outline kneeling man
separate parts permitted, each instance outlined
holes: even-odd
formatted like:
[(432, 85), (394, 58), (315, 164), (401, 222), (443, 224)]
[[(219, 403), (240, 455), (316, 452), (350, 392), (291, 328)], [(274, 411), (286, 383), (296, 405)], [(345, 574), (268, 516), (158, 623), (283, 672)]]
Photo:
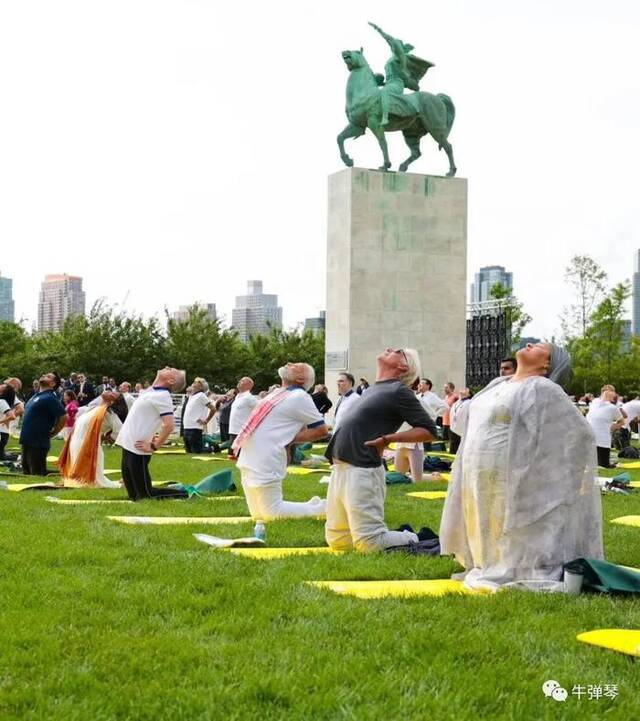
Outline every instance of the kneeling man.
[[(377, 380), (361, 401), (343, 421), (329, 444), (326, 454), (333, 466), (327, 500), (326, 541), (331, 548), (341, 550), (353, 548), (364, 552), (379, 551), (387, 548), (418, 542), (418, 535), (409, 531), (389, 531), (384, 522), (385, 474), (381, 459), (384, 449), (392, 442), (430, 442), (436, 438), (436, 426), (410, 388), (420, 373), (420, 363), (417, 351), (408, 349), (388, 349), (377, 357)], [(408, 431), (396, 432), (404, 422), (413, 427)]]
[(287, 472), (287, 448), (290, 444), (310, 442), (325, 437), (328, 431), (324, 421), (307, 390), (315, 385), (315, 370), (307, 363), (289, 363), (278, 370), (283, 386), (272, 391), (254, 408), (234, 442), (233, 449), (236, 453), (242, 448), (237, 465), (241, 472), (242, 484), (251, 516), (256, 519), (269, 520), (280, 518), (312, 517), (325, 516), (326, 502), (317, 496), (304, 503), (283, 501), (282, 484)]

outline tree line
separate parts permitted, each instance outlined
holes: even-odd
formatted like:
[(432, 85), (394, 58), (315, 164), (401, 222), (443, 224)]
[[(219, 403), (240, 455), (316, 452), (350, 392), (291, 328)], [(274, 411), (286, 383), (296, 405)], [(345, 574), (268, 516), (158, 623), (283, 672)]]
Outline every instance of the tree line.
[(168, 365), (186, 369), (189, 379), (198, 376), (204, 377), (215, 391), (234, 387), (241, 376), (247, 375), (253, 378), (258, 389), (267, 388), (278, 380), (277, 369), (288, 361), (307, 362), (315, 368), (318, 381), (322, 381), (324, 374), (324, 335), (300, 330), (286, 331), (273, 328), (267, 334), (252, 336), (247, 344), (243, 343), (233, 329), (223, 327), (220, 321), (209, 318), (205, 310), (196, 306), (190, 308), (187, 320), (178, 320), (168, 317), (165, 328), (157, 317), (149, 318), (116, 310), (102, 302), (97, 302), (87, 315), (72, 316), (66, 319), (61, 329), (55, 332), (28, 332), (18, 324), (0, 321), (0, 378), (18, 376), (27, 384), (46, 370), (55, 370), (66, 378), (72, 372), (83, 372), (95, 380), (103, 375), (133, 382), (152, 381), (158, 368)]

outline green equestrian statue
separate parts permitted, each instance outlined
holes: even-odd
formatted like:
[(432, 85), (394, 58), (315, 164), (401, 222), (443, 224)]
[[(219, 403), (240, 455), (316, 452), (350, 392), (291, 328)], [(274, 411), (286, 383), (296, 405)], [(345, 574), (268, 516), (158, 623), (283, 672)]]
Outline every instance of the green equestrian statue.
[[(346, 113), (349, 123), (337, 139), (342, 160), (348, 166), (353, 166), (353, 161), (345, 151), (344, 140), (359, 137), (369, 128), (377, 138), (383, 155), (383, 164), (379, 169), (387, 170), (391, 169), (385, 132), (401, 131), (410, 151), (410, 156), (400, 164), (399, 170), (404, 173), (410, 164), (420, 157), (420, 139), (430, 133), (441, 149), (445, 150), (449, 160), (448, 176), (455, 176), (456, 169), (453, 156), (453, 150), (448, 138), (455, 116), (455, 108), (450, 98), (442, 93), (437, 95), (419, 91), (419, 82), (433, 64), (412, 54), (413, 46), (389, 35), (376, 25), (369, 23), (389, 44), (392, 54), (385, 66), (385, 76), (375, 75), (364, 57), (362, 48), (358, 51), (343, 51), (342, 56), (350, 73), (347, 85)], [(405, 93), (405, 87), (413, 92)]]

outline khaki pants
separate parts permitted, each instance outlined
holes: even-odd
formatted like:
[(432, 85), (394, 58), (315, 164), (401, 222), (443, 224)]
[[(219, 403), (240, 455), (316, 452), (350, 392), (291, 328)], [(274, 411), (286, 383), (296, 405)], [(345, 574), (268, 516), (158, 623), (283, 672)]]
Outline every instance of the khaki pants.
[(306, 502), (291, 502), (283, 500), (282, 481), (271, 481), (262, 483), (242, 470), (242, 484), (249, 511), (252, 518), (267, 521), (283, 518), (324, 517), (326, 506), (325, 500), (318, 497), (313, 498)]
[(331, 548), (339, 550), (355, 549), (364, 552), (380, 551), (393, 546), (407, 545), (418, 540), (417, 535), (408, 531), (389, 531), (384, 522), (384, 503), (386, 491), (384, 471), (383, 467), (371, 468), (359, 468), (337, 461), (333, 466), (328, 493), (325, 532), (326, 541)]

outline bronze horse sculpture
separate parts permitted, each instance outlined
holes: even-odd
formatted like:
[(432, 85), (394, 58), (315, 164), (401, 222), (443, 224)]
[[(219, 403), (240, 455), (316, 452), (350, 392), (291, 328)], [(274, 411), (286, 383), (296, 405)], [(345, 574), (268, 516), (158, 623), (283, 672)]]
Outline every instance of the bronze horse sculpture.
[[(452, 147), (448, 140), (455, 116), (455, 107), (450, 97), (444, 94), (434, 94), (420, 91), (393, 96), (390, 103), (387, 99), (385, 108), (383, 102), (382, 75), (374, 75), (361, 50), (343, 51), (342, 56), (349, 71), (346, 93), (346, 113), (349, 123), (337, 138), (342, 160), (349, 167), (353, 166), (353, 160), (345, 151), (344, 143), (345, 139), (360, 137), (369, 128), (378, 140), (383, 156), (383, 164), (379, 170), (391, 169), (385, 132), (401, 131), (411, 155), (399, 165), (399, 172), (405, 172), (410, 165), (421, 156), (420, 143), (422, 137), (430, 134), (438, 144), (440, 149), (446, 152), (449, 162), (448, 176), (455, 176), (456, 170)], [(388, 115), (388, 122), (383, 124), (383, 115)]]

